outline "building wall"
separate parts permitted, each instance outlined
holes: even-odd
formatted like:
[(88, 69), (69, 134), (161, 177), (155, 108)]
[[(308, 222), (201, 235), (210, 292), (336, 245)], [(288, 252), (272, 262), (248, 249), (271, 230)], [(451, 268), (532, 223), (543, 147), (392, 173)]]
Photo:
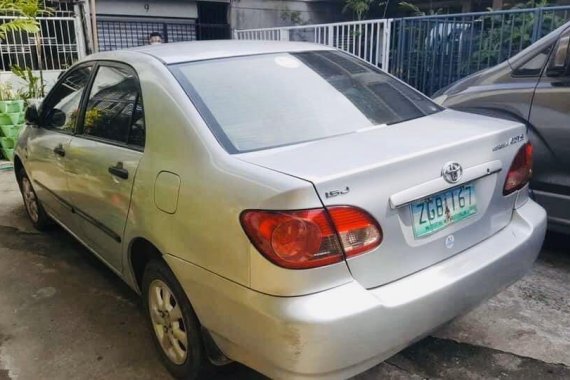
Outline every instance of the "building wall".
[(96, 13), (108, 15), (124, 15), (134, 17), (164, 17), (168, 18), (172, 17), (183, 18), (197, 18), (198, 16), (196, 1), (192, 0), (147, 0), (143, 1), (139, 0), (96, 0)]
[(96, 0), (97, 26), (97, 39), (99, 51), (113, 50), (144, 45), (148, 43), (149, 35), (154, 32), (160, 33), (165, 41), (170, 42), (196, 40), (196, 20), (198, 16), (198, 9), (196, 0)]
[[(349, 18), (350, 14), (342, 12), (345, 0), (208, 0), (210, 1), (230, 3), (230, 8), (228, 21), (233, 29), (257, 28), (341, 21)], [(165, 18), (182, 18), (195, 19), (199, 17), (198, 13), (197, 0), (96, 0), (96, 14), (101, 15), (110, 15), (136, 17)]]
[(320, 1), (280, 0), (232, 0), (231, 5), (230, 18), (230, 22), (233, 29), (245, 29), (295, 25), (333, 22), (345, 20), (348, 15), (341, 12), (345, 2), (341, 0)]

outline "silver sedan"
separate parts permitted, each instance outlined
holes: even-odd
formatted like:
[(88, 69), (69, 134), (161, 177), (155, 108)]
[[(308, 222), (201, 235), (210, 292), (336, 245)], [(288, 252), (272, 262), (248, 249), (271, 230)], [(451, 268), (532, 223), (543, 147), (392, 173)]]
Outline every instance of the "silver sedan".
[(302, 43), (223, 41), (170, 44), (93, 55), (71, 67), (59, 80), (40, 107), (27, 109), (27, 124), (15, 149), (15, 168), (29, 216), (39, 230), (56, 221), (141, 294), (156, 346), (167, 368), (178, 378), (195, 378), (212, 367), (237, 360), (273, 378), (344, 378), (368, 369), (520, 278), (533, 264), (545, 235), (546, 213), (527, 195), (533, 155), (525, 127), (518, 123), (444, 109), (395, 78), (351, 56), (328, 47)]

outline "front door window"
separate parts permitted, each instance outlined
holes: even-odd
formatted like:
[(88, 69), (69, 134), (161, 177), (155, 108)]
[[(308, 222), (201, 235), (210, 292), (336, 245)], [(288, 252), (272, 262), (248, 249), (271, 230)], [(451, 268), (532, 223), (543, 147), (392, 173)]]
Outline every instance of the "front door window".
[(89, 81), (92, 69), (91, 66), (83, 66), (75, 69), (68, 73), (63, 80), (52, 91), (46, 100), (42, 108), (43, 120), (43, 127), (54, 130), (70, 134), (74, 132), (79, 112), (80, 104), (83, 92)]

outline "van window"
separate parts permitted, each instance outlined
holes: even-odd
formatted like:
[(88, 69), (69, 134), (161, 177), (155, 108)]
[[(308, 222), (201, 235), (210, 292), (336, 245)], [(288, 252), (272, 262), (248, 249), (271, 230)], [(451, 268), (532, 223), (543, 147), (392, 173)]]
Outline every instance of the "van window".
[(527, 61), (521, 66), (514, 70), (513, 74), (516, 76), (539, 76), (541, 73), (547, 61), (551, 51), (553, 45), (550, 45), (541, 51), (536, 55)]

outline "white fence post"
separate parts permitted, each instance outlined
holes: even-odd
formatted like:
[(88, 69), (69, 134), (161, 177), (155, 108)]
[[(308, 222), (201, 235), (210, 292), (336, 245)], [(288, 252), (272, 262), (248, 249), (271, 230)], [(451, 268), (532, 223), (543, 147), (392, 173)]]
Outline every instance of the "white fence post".
[(279, 29), (279, 40), (284, 41), (289, 41), (290, 37), (289, 36), (289, 30), (285, 29)]
[(383, 33), (382, 50), (382, 70), (389, 72), (390, 56), (391, 34), (392, 25), (393, 19), (386, 19), (384, 23)]
[(334, 31), (334, 27), (333, 25), (329, 25), (327, 28), (328, 32), (327, 41), (327, 45), (329, 46), (333, 46), (334, 42), (334, 34), (333, 36)]

